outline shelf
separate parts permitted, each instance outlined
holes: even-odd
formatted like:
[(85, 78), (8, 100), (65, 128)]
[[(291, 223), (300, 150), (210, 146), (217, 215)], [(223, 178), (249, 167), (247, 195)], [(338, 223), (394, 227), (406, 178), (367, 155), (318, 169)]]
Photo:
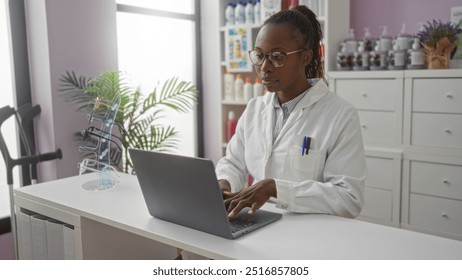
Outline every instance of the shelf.
[(328, 71), (328, 78), (393, 78), (416, 77), (428, 78), (449, 77), (453, 77), (457, 78), (462, 76), (462, 69), (440, 69), (436, 70), (432, 69), (412, 70), (384, 70), (354, 71)]
[(224, 105), (230, 105), (245, 106), (247, 105), (247, 102), (245, 101), (231, 101), (223, 100), (222, 103)]
[(242, 25), (238, 25), (222, 26), (220, 27), (220, 31), (222, 32), (226, 30), (228, 28), (235, 28), (244, 27), (253, 29), (257, 29), (261, 27), (261, 25), (259, 24), (240, 24)]

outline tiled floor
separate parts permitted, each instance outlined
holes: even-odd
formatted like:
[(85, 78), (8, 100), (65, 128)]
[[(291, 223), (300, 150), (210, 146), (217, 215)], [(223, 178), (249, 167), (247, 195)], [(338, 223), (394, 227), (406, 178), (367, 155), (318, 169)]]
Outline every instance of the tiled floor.
[(10, 233), (7, 233), (0, 235), (0, 260), (10, 260), (14, 259), (14, 250), (12, 234)]

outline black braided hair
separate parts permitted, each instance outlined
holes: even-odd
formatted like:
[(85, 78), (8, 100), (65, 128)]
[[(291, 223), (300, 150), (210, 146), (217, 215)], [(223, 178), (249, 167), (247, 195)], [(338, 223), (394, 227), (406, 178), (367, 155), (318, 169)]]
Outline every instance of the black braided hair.
[(273, 15), (266, 20), (263, 25), (272, 24), (284, 24), (289, 26), (294, 29), (299, 31), (302, 36), (302, 48), (313, 50), (313, 56), (310, 64), (306, 66), (305, 71), (306, 78), (319, 78), (325, 80), (324, 67), (321, 55), (322, 28), (315, 14), (306, 6), (300, 5), (288, 10), (281, 11)]

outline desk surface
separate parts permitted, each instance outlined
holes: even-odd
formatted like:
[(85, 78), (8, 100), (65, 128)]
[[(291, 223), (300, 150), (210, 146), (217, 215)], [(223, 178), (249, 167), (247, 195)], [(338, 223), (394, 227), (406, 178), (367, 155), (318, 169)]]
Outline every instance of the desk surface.
[[(72, 177), (22, 188), (15, 190), (16, 199), (25, 199), (58, 210), (97, 221), (138, 235), (215, 259), (418, 259), (462, 259), (462, 242), (421, 233), (328, 215), (314, 214), (299, 214), (284, 212), (281, 220), (235, 240), (229, 240), (151, 217), (147, 210), (136, 176), (122, 174), (120, 183), (112, 189), (98, 192), (85, 191), (81, 186), (82, 183), (94, 178), (94, 174)], [(272, 204), (268, 204), (263, 207), (268, 210), (282, 212)]]

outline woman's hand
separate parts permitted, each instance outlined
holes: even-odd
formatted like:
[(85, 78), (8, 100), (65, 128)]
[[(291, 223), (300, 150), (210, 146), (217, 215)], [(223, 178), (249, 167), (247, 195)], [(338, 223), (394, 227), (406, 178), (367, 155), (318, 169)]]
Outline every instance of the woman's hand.
[(272, 179), (264, 179), (249, 187), (245, 188), (240, 192), (236, 194), (232, 194), (230, 198), (225, 199), (225, 205), (227, 208), (228, 214), (228, 218), (233, 219), (244, 207), (249, 207), (250, 209), (248, 213), (251, 215), (252, 214), (272, 197), (277, 197), (277, 193), (275, 181)]
[(234, 197), (237, 194), (231, 192), (231, 188), (230, 183), (226, 180), (223, 179), (218, 181), (220, 190), (222, 191), (222, 195), (224, 200)]

